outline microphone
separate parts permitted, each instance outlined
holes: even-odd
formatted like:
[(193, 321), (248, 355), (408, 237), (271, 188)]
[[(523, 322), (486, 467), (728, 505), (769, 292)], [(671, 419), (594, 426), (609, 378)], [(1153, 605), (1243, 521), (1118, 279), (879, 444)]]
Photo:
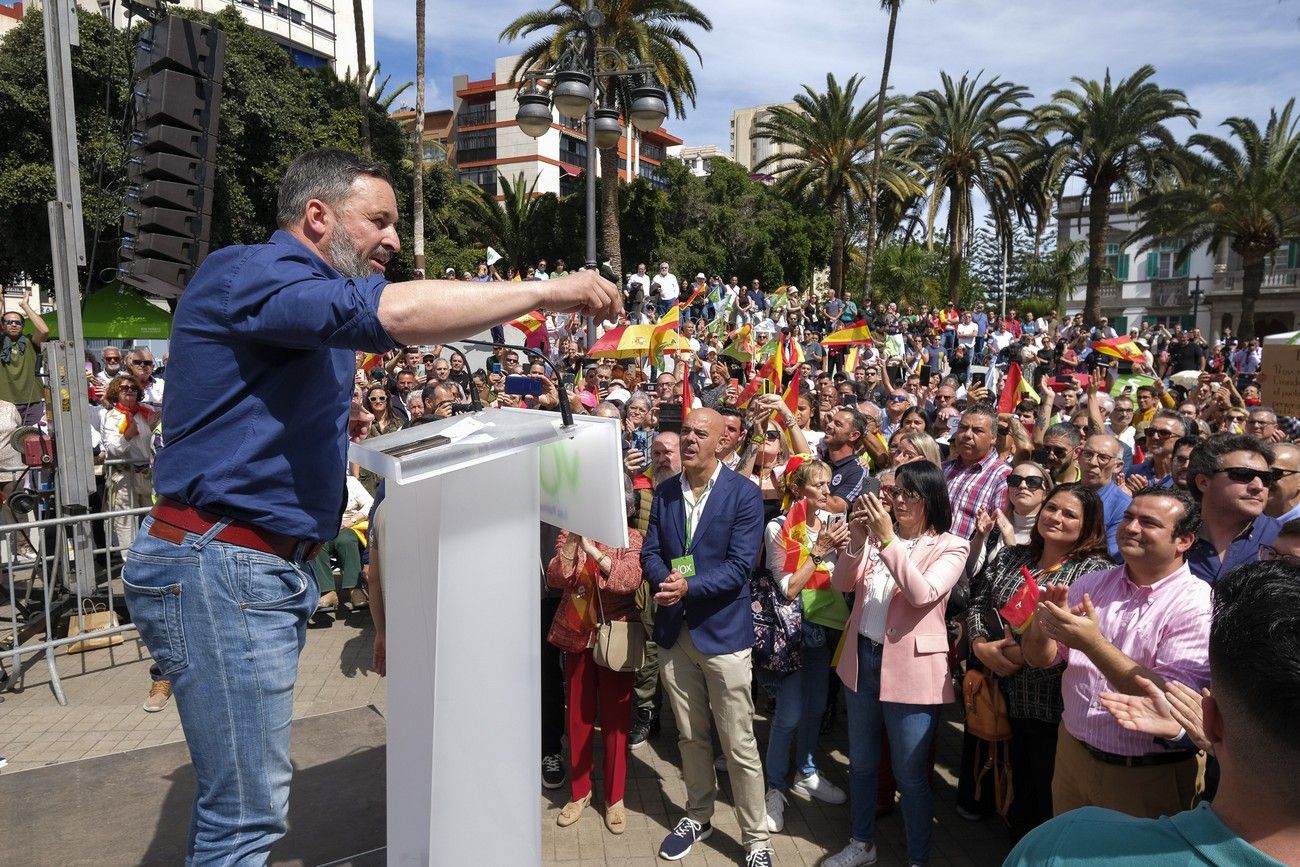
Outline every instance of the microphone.
[(556, 366), (540, 351), (520, 345), (490, 342), (471, 339), (464, 339), (458, 342), (494, 350), (500, 347), (511, 349), (522, 352), (540, 361), (556, 375), (562, 427), (569, 429), (574, 427), (572, 411), (569, 403), (567, 387), (564, 378)]

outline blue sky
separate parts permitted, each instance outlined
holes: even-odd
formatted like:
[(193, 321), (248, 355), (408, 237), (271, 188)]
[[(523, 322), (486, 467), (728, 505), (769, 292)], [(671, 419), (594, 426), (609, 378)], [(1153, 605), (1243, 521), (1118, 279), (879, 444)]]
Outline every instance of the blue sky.
[[(1145, 62), (1157, 67), (1159, 85), (1186, 90), (1191, 104), (1202, 112), (1201, 130), (1212, 130), (1231, 114), (1266, 119), (1268, 110), (1300, 95), (1300, 2), (1293, 0), (1034, 0), (906, 0), (900, 15), (891, 84), (902, 93), (938, 86), (940, 69), (958, 75), (967, 70), (1026, 84), (1042, 102), (1074, 76), (1100, 78), (1109, 66), (1115, 78), (1130, 73)], [(695, 0), (714, 25), (712, 32), (695, 34), (704, 61), (696, 67), (699, 101), (685, 120), (671, 119), (665, 126), (691, 145), (715, 144), (727, 149), (731, 109), (787, 100), (806, 83), (821, 91), (828, 71), (843, 81), (856, 72), (865, 78), (864, 94), (878, 87), (887, 19), (874, 0), (820, 0), (814, 4), (779, 0)], [(451, 75), (464, 72), (478, 79), (490, 73), (494, 57), (518, 51), (496, 40), (503, 26), (523, 11), (543, 7), (544, 0), (428, 3), (427, 108), (449, 108)], [(398, 82), (414, 79), (414, 14), (412, 0), (375, 0), (376, 55), (385, 72)]]

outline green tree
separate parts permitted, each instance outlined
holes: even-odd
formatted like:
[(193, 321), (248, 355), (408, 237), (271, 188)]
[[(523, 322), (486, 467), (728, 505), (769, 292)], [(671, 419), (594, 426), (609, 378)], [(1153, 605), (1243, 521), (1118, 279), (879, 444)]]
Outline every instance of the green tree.
[[(941, 307), (947, 302), (949, 265), (945, 254), (922, 245), (887, 241), (881, 244), (873, 261), (874, 274), (872, 280), (876, 297), (914, 306), (925, 304)], [(959, 283), (959, 303), (967, 307), (984, 298), (984, 287), (967, 271), (967, 264), (963, 263)]]
[[(755, 171), (769, 170), (776, 175), (779, 189), (788, 194), (816, 197), (832, 217), (832, 247), (830, 263), (830, 286), (838, 292), (842, 291), (847, 231), (847, 204), (850, 197), (871, 201), (868, 191), (872, 169), (865, 155), (874, 140), (877, 114), (874, 100), (856, 108), (854, 104), (861, 81), (854, 75), (843, 86), (828, 72), (826, 93), (819, 93), (806, 84), (803, 93), (794, 96), (795, 108), (774, 105), (767, 119), (757, 124), (757, 134), (769, 137), (777, 146), (789, 146), (790, 152), (777, 152), (754, 166)], [(913, 161), (888, 151), (881, 156), (879, 184), (900, 198), (921, 192), (911, 172), (920, 170)]]
[(526, 268), (537, 250), (536, 230), (540, 224), (538, 218), (540, 197), (535, 196), (536, 177), (531, 184), (526, 184), (523, 173), (518, 173), (513, 182), (503, 174), (498, 176), (502, 197), (499, 201), (495, 194), (475, 184), (466, 184), (463, 188), (466, 192), (463, 201), (466, 216), (477, 229), (477, 237), (500, 253), (511, 268)]
[(1180, 260), (1204, 244), (1213, 251), (1226, 242), (1243, 260), (1242, 314), (1238, 328), (1240, 338), (1247, 341), (1255, 336), (1255, 307), (1264, 278), (1268, 258), (1289, 239), (1300, 238), (1300, 122), (1293, 118), (1294, 98), (1279, 112), (1274, 108), (1263, 131), (1253, 119), (1233, 116), (1224, 122), (1230, 133), (1229, 139), (1207, 134), (1195, 134), (1188, 139), (1188, 146), (1196, 150), (1179, 181), (1146, 193), (1134, 204), (1140, 222), (1131, 239), (1146, 239), (1145, 250), (1162, 240), (1183, 239)]
[(1018, 290), (1018, 299), (1050, 299), (1053, 309), (1061, 312), (1073, 288), (1085, 280), (1088, 272), (1088, 243), (1081, 239), (1076, 239), (1061, 247), (1037, 253), (1025, 261), (1022, 278), (1014, 284)]
[(908, 157), (927, 168), (932, 186), (927, 214), (927, 244), (932, 246), (935, 217), (943, 202), (948, 203), (947, 232), (949, 272), (948, 289), (950, 302), (956, 303), (959, 296), (964, 246), (974, 227), (974, 194), (977, 190), (989, 204), (1003, 239), (1009, 237), (1010, 201), (1018, 181), (1019, 157), (1033, 142), (1019, 123), (1029, 115), (1021, 104), (1032, 95), (1025, 87), (994, 78), (981, 84), (979, 74), (973, 78), (966, 74), (957, 82), (947, 72), (941, 72), (942, 88), (920, 92), (904, 103), (897, 121), (901, 126), (896, 143)]
[[(686, 103), (695, 106), (696, 84), (687, 52), (702, 62), (702, 57), (684, 26), (695, 25), (708, 32), (713, 26), (708, 17), (688, 0), (595, 0), (594, 5), (603, 19), (594, 32), (598, 49), (612, 49), (631, 63), (654, 63), (656, 82), (667, 91), (672, 110), (679, 119), (685, 116)], [(509, 42), (543, 33), (539, 39), (525, 47), (512, 74), (512, 80), (531, 69), (549, 68), (565, 55), (571, 36), (580, 38), (587, 30), (585, 15), (587, 0), (559, 0), (550, 8), (524, 13), (504, 28), (499, 38)], [(616, 147), (600, 150), (601, 214), (604, 253), (617, 273), (623, 269), (620, 249), (618, 155)], [(631, 102), (628, 79), (609, 75), (604, 82), (605, 89), (625, 119)]]
[(1087, 287), (1084, 315), (1087, 325), (1094, 325), (1100, 320), (1100, 290), (1103, 279), (1105, 247), (1111, 194), (1118, 187), (1125, 189), (1152, 184), (1159, 176), (1179, 167), (1183, 152), (1167, 123), (1180, 118), (1194, 125), (1201, 114), (1190, 106), (1182, 90), (1160, 88), (1151, 80), (1157, 72), (1152, 65), (1144, 65), (1130, 76), (1112, 85), (1109, 69), (1102, 82), (1073, 77), (1074, 88), (1056, 91), (1052, 102), (1036, 110), (1037, 132), (1053, 141), (1060, 153), (1063, 176), (1081, 178), (1086, 185), (1089, 211), (1089, 247)]
[[(0, 40), (0, 124), (5, 131), (5, 147), (0, 153), (0, 280), (7, 283), (25, 277), (45, 285), (52, 283), (51, 252), (46, 203), (56, 197), (46, 72), (42, 12), (29, 7), (21, 23)], [(125, 158), (125, 137), (120, 121), (128, 94), (134, 42), (129, 34), (114, 30), (104, 17), (77, 9), (80, 44), (71, 50), (74, 104), (88, 266), (92, 275), (117, 269), (122, 203), (116, 181)]]

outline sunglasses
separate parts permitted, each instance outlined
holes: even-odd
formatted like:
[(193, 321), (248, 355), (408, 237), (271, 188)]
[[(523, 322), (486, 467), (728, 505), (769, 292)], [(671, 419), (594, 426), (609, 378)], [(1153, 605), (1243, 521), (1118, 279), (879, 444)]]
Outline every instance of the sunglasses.
[(3, 324), (7, 326), (12, 325), (16, 325), (21, 326), (25, 320), (19, 319), (4, 319)]
[(1151, 428), (1147, 433), (1148, 437), (1156, 439), (1165, 439), (1177, 436), (1177, 434), (1173, 431)]
[(130, 362), (131, 366), (142, 367), (154, 367), (154, 361), (147, 361), (138, 360)]
[(1043, 478), (1035, 476), (1024, 476), (1012, 474), (1008, 476), (1007, 481), (1008, 488), (1026, 487), (1030, 490), (1041, 490), (1046, 488), (1046, 482)]
[(107, 356), (103, 359), (105, 363), (111, 362), (120, 362), (121, 360), (120, 356)]
[(907, 396), (892, 395), (888, 397), (890, 402), (905, 402), (909, 400)]
[(769, 430), (765, 432), (766, 439), (769, 441), (776, 441), (780, 439), (781, 433), (780, 431), (773, 430)]
[(921, 494), (914, 491), (903, 489), (895, 485), (888, 491), (888, 496), (896, 502), (915, 503), (920, 501), (923, 497)]
[(134, 386), (124, 386), (119, 387), (119, 392), (124, 392), (139, 393), (139, 389)]
[(1067, 447), (1045, 447), (1045, 451), (1052, 456), (1058, 458), (1063, 458), (1069, 453), (1070, 449)]
[(368, 397), (369, 402), (374, 403), (387, 403), (387, 397)]
[(1261, 470), (1244, 467), (1232, 467), (1216, 469), (1215, 474), (1224, 474), (1233, 482), (1239, 484), (1248, 484), (1253, 480), (1257, 479), (1266, 486), (1271, 486), (1276, 479), (1275, 471), (1271, 469)]

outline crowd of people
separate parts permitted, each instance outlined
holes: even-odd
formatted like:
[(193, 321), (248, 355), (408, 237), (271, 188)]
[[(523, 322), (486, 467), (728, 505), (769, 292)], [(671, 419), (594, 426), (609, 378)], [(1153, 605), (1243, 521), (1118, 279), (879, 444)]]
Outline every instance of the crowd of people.
[[(945, 705), (957, 701), (1006, 728), (992, 740), (967, 729), (956, 797), (962, 819), (1006, 818), (1015, 863), (1066, 863), (1130, 853), (1121, 839), (1090, 839), (1088, 828), (1120, 827), (1174, 864), (1174, 850), (1213, 845), (1263, 864), (1295, 857), (1297, 754), (1288, 731), (1297, 707), (1295, 582), (1300, 572), (1300, 423), (1264, 406), (1257, 344), (1143, 324), (1117, 356), (1107, 320), (1088, 328), (1080, 318), (880, 302), (868, 309), (826, 293), (697, 276), (684, 286), (667, 263), (626, 275), (622, 317), (591, 332), (583, 315), (538, 313), (519, 326), (529, 352), (501, 344), (479, 370), (451, 344), (386, 345), (448, 332), (396, 305), (428, 287), (369, 285), (375, 294), (357, 332), (354, 408), (372, 436), (485, 407), (560, 408), (621, 420), (626, 498), (630, 547), (616, 548), (564, 531), (544, 545), (542, 786), (571, 789), (556, 821), (571, 827), (592, 803), (595, 727), (603, 741), (602, 807), (609, 832), (624, 833), (626, 754), (654, 740), (666, 712), (675, 720), (687, 802), (658, 855), (676, 861), (711, 834), (720, 772), (729, 779), (748, 867), (769, 866), (791, 796), (845, 806), (851, 837), (824, 865), (853, 867), (877, 861), (876, 820), (898, 807), (912, 864), (928, 864), (933, 849), (935, 740)], [(158, 428), (163, 385), (146, 350), (107, 349), (87, 379), (107, 454), (160, 466), (159, 501), (129, 560), (130, 601), (155, 658), (155, 678), (187, 677), (186, 731), (216, 724), (197, 660), (179, 661), (161, 622), (183, 543), (207, 558), (210, 539), (312, 563), (318, 593), (295, 598), (293, 616), (368, 605), (365, 524), (378, 481), (354, 467), (342, 516), (314, 502), (285, 534), (233, 535), (231, 517), (205, 512), (204, 476), (178, 468), (220, 457), (193, 434), (203, 415), (197, 394), (172, 395), (175, 428)], [(679, 348), (660, 357), (596, 358), (595, 340), (617, 325), (659, 323), (676, 316)], [(262, 254), (295, 266), (298, 243), (331, 257), (320, 199), (306, 198)], [(647, 634), (643, 664), (631, 672), (606, 667), (593, 644), (601, 623), (641, 623)], [(212, 337), (175, 360), (189, 381), (225, 357), (218, 301), (192, 300), (190, 320), (212, 322)], [(818, 744), (845, 708), (850, 772), (841, 787)], [(273, 508), (249, 475), (225, 494), (249, 520)], [(221, 790), (232, 771), (213, 749), (194, 758), (204, 792)], [(309, 402), (287, 370), (284, 381), (256, 380), (259, 401)], [(194, 822), (203, 846), (216, 847), (219, 805), (199, 797)], [(288, 787), (287, 744), (266, 784), (268, 804), (279, 804)], [(268, 442), (240, 445), (292, 475), (293, 458)], [(377, 169), (352, 170), (369, 197), (384, 192)], [(269, 670), (280, 716), (293, 673)], [(147, 495), (138, 481), (109, 487), (120, 505)], [(358, 279), (388, 257), (382, 244), (355, 265)], [(771, 725), (761, 745), (753, 721), (765, 695)], [(376, 606), (376, 669), (383, 669), (382, 603)], [(6, 332), (5, 350), (31, 351)], [(342, 457), (332, 441), (316, 458)]]
[[(622, 419), (631, 548), (618, 550), (565, 532), (545, 553), (542, 785), (571, 788), (557, 823), (570, 827), (592, 803), (594, 727), (603, 736), (603, 817), (611, 833), (624, 831), (626, 754), (656, 738), (665, 711), (675, 718), (687, 795), (685, 814), (663, 841), (659, 856), (675, 861), (710, 834), (719, 773), (729, 778), (749, 865), (768, 865), (791, 796), (847, 805), (851, 838), (826, 867), (873, 864), (876, 819), (900, 805), (910, 864), (927, 864), (932, 849), (934, 742), (943, 706), (959, 699), (974, 673), (997, 693), (1008, 733), (1001, 748), (966, 734), (956, 812), (974, 822), (1000, 813), (1019, 852), (1046, 851), (1037, 827), (1075, 807), (1096, 806), (1154, 820), (1213, 798), (1219, 771), (1200, 716), (1199, 695), (1209, 684), (1212, 595), (1236, 568), (1266, 561), (1300, 564), (1300, 447), (1290, 443), (1298, 424), (1262, 404), (1258, 343), (1240, 346), (1225, 332), (1210, 347), (1198, 330), (1141, 326), (1121, 359), (1096, 343), (1118, 336), (1105, 320), (1089, 330), (1079, 317), (992, 315), (982, 307), (932, 311), (884, 302), (862, 312), (836, 298), (782, 287), (771, 295), (701, 275), (682, 288), (665, 262), (651, 278), (641, 265), (625, 285), (625, 317), (597, 329), (661, 321), (675, 306), (686, 348), (661, 359), (591, 357), (580, 317), (550, 316), (526, 337), (533, 353), (501, 345), (479, 371), (445, 347), (409, 347), (385, 360), (359, 356), (358, 381), (382, 430), (488, 406), (559, 407)], [(606, 619), (642, 623), (649, 638), (644, 665), (636, 672), (606, 670), (592, 660), (595, 628)], [(817, 745), (841, 707), (847, 710), (850, 762), (847, 787), (835, 784)], [(801, 350), (780, 385), (799, 379), (790, 403), (774, 388), (749, 387), (767, 374), (759, 347), (768, 339)], [(818, 342), (830, 333), (865, 323), (874, 339), (854, 347)], [(1016, 623), (1007, 612), (1033, 587), (1032, 619)], [(753, 717), (767, 699), (768, 743), (755, 739)], [(510, 377), (536, 379), (541, 394), (511, 394)]]

